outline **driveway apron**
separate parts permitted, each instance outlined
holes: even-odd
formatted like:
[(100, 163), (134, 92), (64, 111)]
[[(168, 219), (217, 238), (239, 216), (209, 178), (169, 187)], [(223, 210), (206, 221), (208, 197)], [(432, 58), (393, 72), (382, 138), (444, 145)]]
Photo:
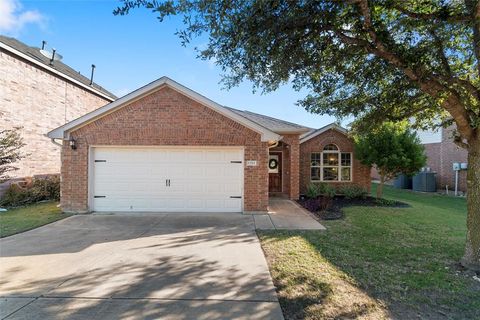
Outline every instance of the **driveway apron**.
[(208, 214), (138, 214), (94, 215), (77, 215), (37, 229), (0, 240), (0, 318), (5, 319), (224, 319), (283, 319), (280, 307), (264, 256), (257, 237), (252, 216), (228, 213)]

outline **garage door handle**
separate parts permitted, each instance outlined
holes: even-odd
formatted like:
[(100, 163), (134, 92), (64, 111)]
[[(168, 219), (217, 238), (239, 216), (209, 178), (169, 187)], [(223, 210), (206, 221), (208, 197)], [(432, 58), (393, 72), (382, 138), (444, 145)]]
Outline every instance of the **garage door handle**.
[(170, 179), (166, 179), (166, 186), (169, 187), (170, 185)]
[(230, 198), (235, 198), (240, 199), (243, 197), (239, 196), (230, 196)]

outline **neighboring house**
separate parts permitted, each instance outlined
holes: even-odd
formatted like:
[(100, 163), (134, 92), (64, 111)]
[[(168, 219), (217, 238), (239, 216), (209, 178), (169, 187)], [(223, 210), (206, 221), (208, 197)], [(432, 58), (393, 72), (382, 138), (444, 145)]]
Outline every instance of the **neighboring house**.
[(0, 35), (0, 115), (1, 129), (11, 129), (15, 127), (22, 127), (21, 134), (26, 145), (23, 150), (28, 156), (16, 164), (20, 169), (11, 173), (14, 178), (18, 178), (37, 175), (56, 174), (60, 173), (60, 147), (52, 144), (49, 138), (44, 133), (53, 127), (57, 127), (116, 99), (113, 94), (94, 83), (90, 84), (90, 80), (60, 61), (50, 61), (46, 56), (42, 55), (39, 48), (31, 47), (17, 40)]
[(258, 114), (224, 107), (166, 77), (163, 77), (113, 102), (49, 132), (48, 137), (63, 140), (62, 157), (62, 188), (61, 203), (63, 210), (71, 212), (105, 211), (232, 212), (254, 212), (267, 210), (269, 194), (283, 195), (297, 200), (300, 192), (311, 182), (325, 181), (337, 186), (341, 184), (359, 184), (368, 189), (370, 185), (370, 170), (356, 161), (352, 143), (344, 129), (334, 124), (316, 130)]
[[(467, 163), (467, 151), (464, 149), (456, 145), (453, 141), (453, 133), (455, 129), (454, 125), (446, 128), (441, 128), (436, 131), (422, 131), (418, 133), (420, 139), (425, 148), (425, 153), (427, 157), (427, 162), (426, 166), (436, 173), (437, 185), (437, 189), (445, 190), (445, 186), (448, 186), (449, 190), (454, 190), (455, 186), (455, 172), (453, 169), (453, 163)], [(459, 171), (458, 190), (465, 192), (467, 188), (466, 181), (466, 170)]]
[[(447, 128), (440, 128), (435, 131), (431, 130), (427, 131), (417, 131), (417, 134), (421, 142), (425, 149), (425, 154), (427, 157), (427, 162), (424, 168), (436, 173), (436, 179), (437, 189), (444, 191), (447, 185), (450, 191), (455, 190), (455, 172), (453, 169), (453, 163), (467, 163), (467, 151), (457, 146), (453, 141), (453, 133), (455, 126), (453, 125)], [(466, 193), (466, 170), (459, 171), (458, 190)], [(380, 180), (379, 175), (373, 167), (371, 175), (373, 179)]]

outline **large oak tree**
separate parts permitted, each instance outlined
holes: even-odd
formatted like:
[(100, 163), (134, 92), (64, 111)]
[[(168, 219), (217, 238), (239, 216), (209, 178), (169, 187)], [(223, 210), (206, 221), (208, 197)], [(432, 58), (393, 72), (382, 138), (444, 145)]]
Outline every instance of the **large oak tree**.
[(224, 84), (234, 86), (247, 79), (253, 82), (255, 87), (267, 91), (275, 90), (279, 85), (291, 81), (296, 89), (307, 89), (310, 93), (298, 103), (309, 111), (342, 117), (355, 115), (366, 127), (385, 120), (394, 121), (413, 117), (418, 127), (455, 123), (457, 130), (455, 136), (456, 143), (468, 151), (469, 167), (467, 177), (468, 194), (467, 241), (463, 265), (480, 270), (480, 62), (480, 1), (466, 0), (347, 0), (343, 1), (325, 0), (246, 0), (242, 1), (222, 0), (178, 0), (174, 1), (122, 0), (122, 4), (115, 10), (114, 14), (127, 14), (131, 8), (144, 7), (152, 10), (161, 21), (168, 16), (181, 15), (186, 27), (177, 33), (185, 43), (202, 34), (208, 36), (208, 45), (198, 53), (202, 59), (214, 59), (224, 72)]

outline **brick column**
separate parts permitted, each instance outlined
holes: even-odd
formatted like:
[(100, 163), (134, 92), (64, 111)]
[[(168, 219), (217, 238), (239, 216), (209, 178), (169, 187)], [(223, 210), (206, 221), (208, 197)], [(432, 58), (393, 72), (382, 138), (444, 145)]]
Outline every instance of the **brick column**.
[(288, 144), (289, 152), (289, 162), (290, 180), (289, 182), (290, 186), (289, 191), (289, 195), (290, 199), (295, 200), (299, 199), (299, 189), (300, 167), (300, 148), (299, 135), (283, 135), (283, 141)]
[(290, 146), (290, 199), (295, 200), (299, 199), (299, 169), (300, 165), (299, 156), (300, 152), (299, 151), (300, 146), (299, 145), (299, 141), (298, 136), (296, 140)]

